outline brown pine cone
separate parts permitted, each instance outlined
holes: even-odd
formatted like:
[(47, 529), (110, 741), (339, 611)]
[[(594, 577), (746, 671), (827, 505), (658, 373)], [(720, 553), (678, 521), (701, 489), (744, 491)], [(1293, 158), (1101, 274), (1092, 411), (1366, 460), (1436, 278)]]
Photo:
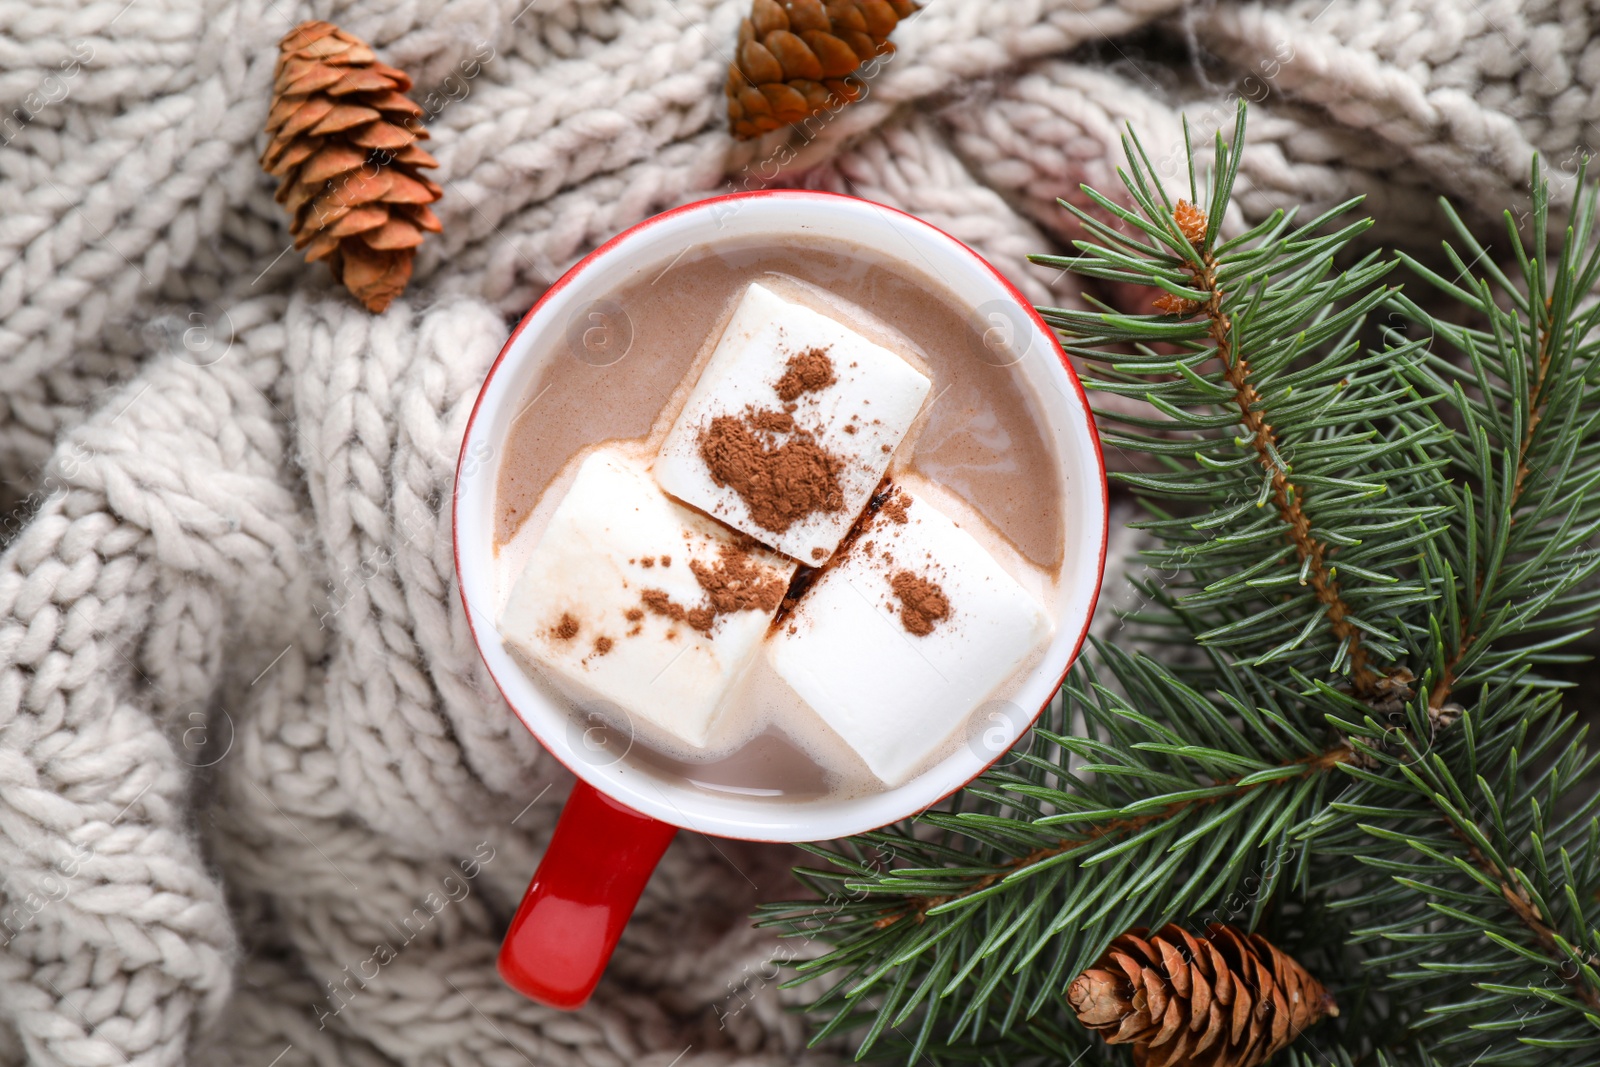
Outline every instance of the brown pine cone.
[(908, 17), (918, 8), (912, 0), (753, 0), (751, 16), (742, 23), (735, 62), (730, 67), (726, 88), (732, 134), (739, 139), (749, 139), (856, 100), (862, 93), (862, 80), (850, 77), (865, 60), (894, 51), (887, 39), (901, 19)]
[(1324, 1016), (1338, 1016), (1337, 1005), (1321, 984), (1296, 962), (1258, 934), (1246, 935), (1226, 925), (1211, 924), (1202, 938), (1169, 923), (1154, 935), (1139, 927), (1116, 938), (1096, 965), (1075, 978), (1066, 996), (1081, 1022), (1113, 1044), (1132, 1044), (1135, 1067), (1258, 1067)]
[(334, 276), (373, 312), (382, 312), (405, 288), (424, 232), (440, 232), (440, 222), (427, 205), (441, 197), (442, 189), (417, 171), (439, 165), (416, 141), (430, 135), (417, 121), (424, 111), (403, 94), (413, 85), (406, 73), (382, 63), (364, 42), (327, 22), (307, 21), (281, 39), (271, 108), (266, 126), (271, 141), (260, 159), (265, 171), (281, 179), (276, 198), (290, 213), (295, 248), (306, 248), (306, 261), (327, 260)]

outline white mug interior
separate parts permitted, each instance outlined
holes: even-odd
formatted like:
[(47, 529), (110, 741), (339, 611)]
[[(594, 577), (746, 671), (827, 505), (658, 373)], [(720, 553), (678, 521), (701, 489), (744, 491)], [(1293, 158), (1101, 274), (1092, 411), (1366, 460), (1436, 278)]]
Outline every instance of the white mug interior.
[[(1084, 393), (1054, 337), (1017, 290), (971, 249), (922, 220), (865, 200), (822, 193), (776, 190), (704, 200), (648, 219), (602, 246), (562, 277), (521, 321), (488, 374), (465, 433), (455, 487), (453, 514), (458, 581), (476, 644), (510, 708), (558, 760), (599, 790), (647, 815), (687, 829), (719, 836), (772, 841), (823, 840), (863, 832), (923, 811), (979, 774), (1005, 751), (1052, 698), (1085, 637), (1101, 582), (1107, 534), (1106, 481), (1097, 438)], [(1028, 711), (983, 724), (984, 745), (957, 745), (948, 756), (900, 786), (867, 795), (778, 799), (711, 792), (626, 758), (594, 759), (571, 709), (535, 684), (501, 644), (492, 618), (496, 584), (493, 548), (498, 467), (511, 426), (542, 369), (537, 343), (547, 330), (564, 330), (576, 311), (608, 297), (688, 248), (771, 236), (775, 241), (798, 234), (857, 243), (902, 256), (968, 302), (977, 328), (1001, 331), (1016, 360), (1011, 367), (1037, 403), (1043, 438), (1057, 460), (1065, 526), (1061, 606), (1051, 644), (1011, 697), (1011, 705)]]

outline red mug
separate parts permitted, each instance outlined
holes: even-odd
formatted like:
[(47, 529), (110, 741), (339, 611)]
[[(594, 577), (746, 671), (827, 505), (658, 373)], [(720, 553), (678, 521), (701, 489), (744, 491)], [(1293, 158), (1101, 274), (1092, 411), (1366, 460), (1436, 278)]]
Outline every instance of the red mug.
[[(560, 1009), (577, 1009), (590, 997), (653, 869), (678, 829), (755, 841), (788, 842), (833, 839), (876, 829), (925, 810), (972, 780), (1009, 749), (1055, 695), (1087, 632), (1102, 578), (1107, 534), (1106, 482), (1097, 433), (1081, 385), (1054, 336), (1021, 293), (974, 251), (939, 229), (898, 210), (856, 198), (810, 191), (771, 190), (712, 198), (667, 211), (630, 228), (592, 252), (555, 283), (519, 323), (490, 369), (466, 427), (456, 475), (452, 520), (457, 578), (474, 640), (506, 702), (547, 749), (579, 778), (501, 948), (498, 967), (505, 982), (532, 999)], [(1007, 701), (990, 701), (968, 718), (968, 742), (904, 784), (865, 796), (781, 800), (707, 792), (629, 757), (632, 739), (601, 720), (584, 721), (570, 705), (537, 686), (500, 643), (493, 621), (496, 587), (493, 546), (497, 466), (509, 429), (555, 350), (548, 336), (606, 328), (611, 295), (635, 277), (663, 270), (689, 248), (769, 238), (776, 244), (799, 233), (891, 251), (968, 302), (974, 334), (986, 348), (973, 356), (1017, 378), (1035, 406), (1042, 435), (1057, 464), (1063, 497), (1064, 553), (1051, 643)], [(604, 374), (606, 360), (586, 360)]]

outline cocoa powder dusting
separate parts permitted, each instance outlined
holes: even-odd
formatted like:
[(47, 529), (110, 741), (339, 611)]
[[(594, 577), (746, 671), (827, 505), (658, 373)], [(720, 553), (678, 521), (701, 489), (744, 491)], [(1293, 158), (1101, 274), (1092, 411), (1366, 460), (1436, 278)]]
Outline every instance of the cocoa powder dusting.
[(748, 553), (734, 545), (723, 545), (717, 562), (713, 565), (692, 559), (688, 565), (703, 590), (715, 614), (729, 614), (746, 610), (774, 611), (782, 600), (787, 584), (780, 576), (757, 563)]
[(907, 510), (911, 503), (910, 498), (902, 491), (897, 491), (881, 507), (881, 513), (896, 524), (904, 525), (908, 520)]
[(595, 654), (602, 656), (606, 654), (612, 649), (614, 642), (610, 637), (604, 636), (600, 636), (595, 640), (594, 645)]
[(948, 601), (939, 585), (910, 571), (902, 570), (893, 575), (890, 582), (892, 590), (901, 603), (900, 617), (904, 628), (913, 635), (924, 636), (932, 632), (935, 623), (948, 617), (950, 611)]
[(578, 620), (569, 613), (563, 613), (556, 626), (551, 632), (554, 637), (560, 640), (570, 640), (578, 634), (580, 628)]
[[(726, 544), (721, 546), (719, 559), (713, 564), (691, 559), (688, 565), (705, 595), (706, 603), (690, 608), (676, 602), (663, 590), (651, 589), (642, 592), (641, 601), (648, 611), (685, 623), (698, 632), (709, 633), (720, 615), (753, 610), (771, 612), (779, 608), (787, 584), (779, 574), (759, 564), (741, 547)], [(638, 609), (628, 612), (630, 621)]]
[(670, 595), (663, 590), (657, 589), (646, 589), (641, 592), (641, 600), (646, 609), (655, 614), (664, 616), (680, 622), (685, 616), (685, 609), (671, 600)]
[[(642, 592), (641, 598), (646, 607), (654, 614), (661, 615), (673, 620), (687, 623), (693, 630), (708, 634), (715, 620), (715, 613), (705, 608), (688, 609), (676, 602), (664, 590), (650, 589)], [(676, 635), (669, 632), (668, 639)]]
[(774, 386), (780, 399), (786, 402), (794, 401), (804, 393), (819, 391), (835, 384), (837, 380), (832, 362), (823, 349), (813, 348), (788, 358), (785, 372)]
[(643, 619), (644, 613), (642, 609), (635, 608), (628, 610), (625, 614), (625, 618), (631, 622), (637, 622)]
[[(822, 448), (811, 433), (794, 426), (791, 417), (775, 411), (749, 411), (742, 417), (726, 415), (715, 417), (699, 436), (699, 451), (718, 488), (731, 487), (747, 505), (752, 521), (765, 530), (781, 534), (796, 522), (818, 512), (835, 513), (844, 509), (844, 498), (838, 479), (844, 463)], [(765, 427), (775, 426), (778, 419), (786, 420), (793, 431), (788, 440), (773, 446)]]
[(769, 410), (761, 410), (750, 413), (747, 420), (751, 428), (771, 433), (789, 433), (794, 431), (795, 425), (792, 415), (784, 412)]
[[(785, 372), (773, 386), (783, 410), (747, 408), (742, 416), (724, 415), (715, 417), (699, 436), (699, 451), (718, 488), (732, 488), (746, 504), (752, 520), (762, 529), (781, 534), (797, 521), (819, 512), (839, 512), (845, 507), (838, 477), (845, 463), (818, 445), (814, 433), (798, 425), (793, 417), (799, 396), (831, 387), (838, 379), (825, 349), (815, 347), (787, 358)], [(788, 440), (775, 444), (775, 435), (788, 435)]]

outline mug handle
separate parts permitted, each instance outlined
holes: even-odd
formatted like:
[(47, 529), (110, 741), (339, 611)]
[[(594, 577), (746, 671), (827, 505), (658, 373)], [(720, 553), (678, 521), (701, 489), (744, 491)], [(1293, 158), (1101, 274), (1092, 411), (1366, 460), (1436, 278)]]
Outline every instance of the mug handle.
[(589, 999), (644, 888), (677, 828), (627, 807), (579, 779), (562, 811), (555, 832), (503, 941), (498, 958), (498, 972), (507, 984), (534, 1001), (563, 1010), (576, 1010)]

